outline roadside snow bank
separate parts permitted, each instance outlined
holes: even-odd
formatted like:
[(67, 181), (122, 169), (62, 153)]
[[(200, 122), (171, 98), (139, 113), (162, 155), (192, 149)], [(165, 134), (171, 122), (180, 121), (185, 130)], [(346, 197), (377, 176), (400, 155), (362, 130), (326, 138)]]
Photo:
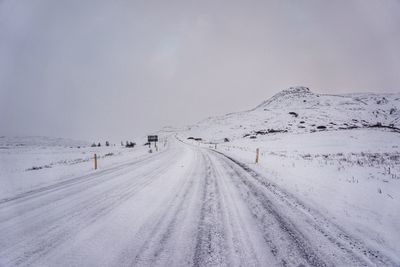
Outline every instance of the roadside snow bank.
[(139, 146), (132, 149), (119, 146), (101, 147), (79, 147), (44, 146), (9, 146), (5, 148), (0, 148), (0, 200), (20, 193), (51, 184), (74, 177), (95, 172), (93, 159), (95, 152), (98, 157), (98, 166), (99, 170), (130, 161), (148, 154), (148, 148), (143, 146)]

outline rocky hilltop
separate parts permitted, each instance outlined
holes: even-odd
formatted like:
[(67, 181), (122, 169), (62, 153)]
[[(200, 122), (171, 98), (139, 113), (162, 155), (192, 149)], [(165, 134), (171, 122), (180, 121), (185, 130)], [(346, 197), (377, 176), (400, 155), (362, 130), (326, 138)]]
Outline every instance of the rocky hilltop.
[(320, 94), (312, 92), (309, 88), (300, 86), (289, 88), (278, 93), (251, 110), (229, 114), (222, 116), (208, 118), (189, 128), (188, 133), (197, 136), (206, 135), (208, 139), (217, 140), (224, 138), (255, 138), (259, 135), (271, 134), (279, 132), (290, 132), (294, 133), (356, 129), (357, 128), (377, 128), (400, 131), (400, 94), (383, 94), (367, 93), (336, 95)]

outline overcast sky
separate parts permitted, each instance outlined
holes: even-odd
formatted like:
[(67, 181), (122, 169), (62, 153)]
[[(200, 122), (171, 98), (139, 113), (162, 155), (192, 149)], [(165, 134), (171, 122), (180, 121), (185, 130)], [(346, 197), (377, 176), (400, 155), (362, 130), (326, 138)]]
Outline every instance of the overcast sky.
[(277, 1), (200, 1), (66, 0), (0, 0), (0, 135), (38, 135), (68, 137), (86, 140), (119, 140), (147, 133), (168, 125), (179, 126), (194, 123), (208, 116), (249, 109), (281, 90), (294, 85), (304, 85), (319, 93), (374, 92), (400, 92), (400, 0), (395, 0)]

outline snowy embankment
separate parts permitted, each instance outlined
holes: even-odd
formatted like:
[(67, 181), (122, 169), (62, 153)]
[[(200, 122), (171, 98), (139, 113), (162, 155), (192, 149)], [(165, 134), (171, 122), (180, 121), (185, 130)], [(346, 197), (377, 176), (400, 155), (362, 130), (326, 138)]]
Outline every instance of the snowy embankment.
[(146, 154), (148, 149), (142, 146), (136, 147), (134, 149), (122, 147), (119, 145), (114, 146), (90, 147), (86, 142), (80, 142), (58, 138), (38, 137), (1, 137), (0, 142), (0, 198), (3, 199), (38, 188), (42, 187), (78, 176), (94, 172), (94, 155), (96, 152), (98, 159), (98, 165), (99, 169), (109, 167), (131, 161)]
[[(216, 150), (249, 165), (278, 186), (317, 210), (361, 240), (381, 251), (385, 251), (392, 256), (400, 255), (400, 152), (399, 113), (400, 95), (355, 94), (342, 96), (318, 95), (313, 93), (306, 88), (291, 88), (280, 93), (252, 110), (208, 119), (180, 133), (180, 139), (198, 146), (213, 148), (217, 145)], [(260, 164), (255, 163), (256, 148), (260, 149)], [(191, 137), (203, 139), (195, 142)]]

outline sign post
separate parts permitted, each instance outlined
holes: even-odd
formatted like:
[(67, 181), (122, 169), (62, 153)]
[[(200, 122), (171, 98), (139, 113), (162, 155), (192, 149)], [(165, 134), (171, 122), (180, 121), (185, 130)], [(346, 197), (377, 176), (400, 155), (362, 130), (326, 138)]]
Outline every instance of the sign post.
[(151, 142), (154, 142), (155, 143), (155, 147), (157, 150), (158, 151), (157, 143), (158, 141), (158, 135), (148, 135), (148, 137), (149, 149), (151, 146)]

